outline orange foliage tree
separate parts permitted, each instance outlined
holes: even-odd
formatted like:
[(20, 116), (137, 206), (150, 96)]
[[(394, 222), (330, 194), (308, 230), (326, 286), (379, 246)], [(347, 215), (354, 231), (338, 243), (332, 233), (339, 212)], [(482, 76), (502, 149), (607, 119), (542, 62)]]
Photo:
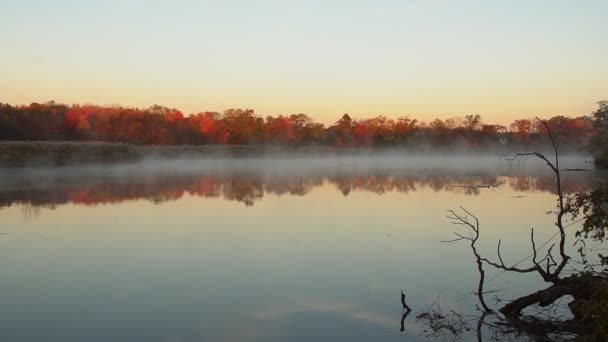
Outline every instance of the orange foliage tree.
[[(537, 148), (546, 140), (544, 130), (539, 130), (531, 119), (519, 119), (510, 124), (509, 129), (501, 125), (484, 123), (480, 115), (467, 115), (463, 118), (436, 119), (428, 124), (406, 117), (391, 119), (384, 116), (378, 116), (367, 119), (354, 119), (347, 113), (327, 128), (303, 113), (288, 115), (268, 116), (264, 119), (251, 109), (228, 109), (222, 113), (204, 112), (187, 115), (176, 109), (155, 105), (145, 109), (112, 106), (78, 105), (69, 106), (52, 102), (19, 106), (0, 104), (0, 140), (43, 140), (101, 141), (151, 145), (210, 144), (228, 144), (232, 145), (263, 144), (294, 146), (325, 145), (340, 147), (358, 147), (403, 146), (414, 149), (433, 147), (447, 149), (514, 148), (518, 149)], [(586, 145), (595, 132), (592, 119), (588, 116), (574, 118), (555, 116), (547, 120), (562, 150), (576, 150)]]

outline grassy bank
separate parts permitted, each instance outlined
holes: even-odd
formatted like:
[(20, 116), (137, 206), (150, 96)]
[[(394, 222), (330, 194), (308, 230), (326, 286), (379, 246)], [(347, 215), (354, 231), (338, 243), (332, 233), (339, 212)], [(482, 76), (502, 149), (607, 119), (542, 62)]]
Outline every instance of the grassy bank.
[(137, 160), (140, 156), (136, 148), (125, 144), (106, 143), (96, 142), (0, 142), (0, 167), (48, 166), (57, 166), (100, 163), (108, 163)]
[(311, 147), (290, 147), (243, 145), (200, 145), (196, 146), (188, 145), (134, 145), (118, 143), (92, 142), (48, 142), (44, 141), (34, 142), (9, 141), (0, 143), (0, 167), (31, 167), (106, 164), (137, 161), (149, 158), (160, 158), (164, 159), (181, 158), (212, 158), (235, 157), (254, 157), (267, 155), (280, 156), (316, 155), (359, 154), (372, 153), (372, 150), (361, 150), (353, 148)]

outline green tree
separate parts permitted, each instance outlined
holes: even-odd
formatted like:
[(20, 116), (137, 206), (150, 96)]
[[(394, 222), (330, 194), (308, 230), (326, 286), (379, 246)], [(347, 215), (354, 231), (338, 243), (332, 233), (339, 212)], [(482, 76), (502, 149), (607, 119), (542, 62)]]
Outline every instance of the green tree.
[(608, 101), (604, 100), (597, 103), (599, 107), (593, 114), (593, 125), (596, 131), (590, 142), (590, 148), (595, 158), (596, 167), (605, 169), (608, 168)]

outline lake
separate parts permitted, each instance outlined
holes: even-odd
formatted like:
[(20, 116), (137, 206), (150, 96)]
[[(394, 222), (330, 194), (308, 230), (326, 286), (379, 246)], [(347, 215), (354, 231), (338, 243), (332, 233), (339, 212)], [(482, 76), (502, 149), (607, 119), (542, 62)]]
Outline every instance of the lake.
[[(0, 283), (0, 341), (252, 341), (426, 341), (439, 339), (416, 316), (434, 302), (467, 315), (478, 314), (473, 294), (479, 276), (467, 243), (442, 243), (465, 229), (446, 218), (447, 210), (463, 207), (479, 217), (481, 224), (480, 251), (494, 258), (498, 239), (502, 239), (504, 261), (511, 264), (530, 255), (529, 229), (533, 227), (539, 244), (554, 235), (554, 216), (546, 213), (556, 208), (555, 182), (545, 165), (532, 160), (520, 166), (494, 156), (374, 156), (184, 160), (151, 160), (136, 164), (56, 168), (0, 169), (0, 265), (3, 277)], [(544, 287), (538, 276), (504, 274), (488, 269), (486, 288), (505, 300)], [(563, 171), (565, 191), (580, 191), (590, 186), (598, 175), (593, 171)], [(592, 168), (580, 157), (563, 157), (563, 168)], [(401, 324), (400, 290), (413, 311)], [(464, 333), (463, 340), (476, 339), (471, 333)]]

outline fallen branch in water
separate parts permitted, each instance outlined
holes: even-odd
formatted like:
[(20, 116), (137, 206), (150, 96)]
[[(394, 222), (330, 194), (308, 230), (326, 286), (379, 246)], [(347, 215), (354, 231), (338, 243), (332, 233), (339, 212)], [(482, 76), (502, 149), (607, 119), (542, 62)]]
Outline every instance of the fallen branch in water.
[(547, 288), (519, 298), (507, 304), (499, 310), (504, 315), (509, 318), (518, 318), (524, 309), (530, 306), (537, 304), (543, 307), (550, 305), (556, 300), (563, 296), (569, 295), (575, 299), (569, 305), (569, 306), (575, 318), (579, 319), (583, 317), (583, 313), (578, 310), (577, 306), (582, 301), (590, 299), (593, 292), (593, 287), (603, 283), (608, 284), (608, 279), (600, 276), (584, 275), (575, 275), (563, 279), (559, 282)]

